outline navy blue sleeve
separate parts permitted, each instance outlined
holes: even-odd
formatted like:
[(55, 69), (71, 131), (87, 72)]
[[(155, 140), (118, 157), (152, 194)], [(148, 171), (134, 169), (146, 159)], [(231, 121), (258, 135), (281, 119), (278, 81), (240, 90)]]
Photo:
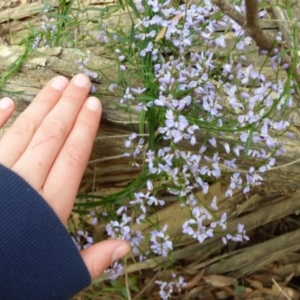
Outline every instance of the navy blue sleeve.
[(40, 300), (67, 300), (86, 287), (91, 283), (90, 275), (78, 251), (66, 229), (48, 204), (28, 183), (15, 173), (0, 165), (0, 300), (17, 300), (21, 299)]

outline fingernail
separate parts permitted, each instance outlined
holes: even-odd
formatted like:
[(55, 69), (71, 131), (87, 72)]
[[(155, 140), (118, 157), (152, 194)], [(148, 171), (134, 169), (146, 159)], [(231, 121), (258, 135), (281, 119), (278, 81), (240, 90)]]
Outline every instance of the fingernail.
[(130, 249), (130, 247), (126, 245), (121, 245), (123, 246), (118, 247), (114, 252), (112, 256), (112, 262), (113, 262), (123, 257), (127, 254), (129, 253)]
[(90, 81), (88, 77), (86, 75), (82, 74), (79, 74), (75, 76), (72, 80), (73, 83), (79, 87), (86, 87), (90, 85)]
[(8, 97), (4, 97), (4, 98), (0, 100), (0, 109), (2, 110), (6, 110), (13, 105), (13, 101), (9, 98)]
[(97, 111), (100, 110), (100, 101), (95, 97), (90, 97), (89, 99), (88, 97), (86, 104), (87, 108), (93, 111)]
[(67, 79), (62, 76), (57, 76), (59, 77), (55, 77), (52, 82), (51, 85), (54, 89), (58, 90), (62, 91), (61, 90), (65, 89), (65, 88), (68, 84), (68, 83)]

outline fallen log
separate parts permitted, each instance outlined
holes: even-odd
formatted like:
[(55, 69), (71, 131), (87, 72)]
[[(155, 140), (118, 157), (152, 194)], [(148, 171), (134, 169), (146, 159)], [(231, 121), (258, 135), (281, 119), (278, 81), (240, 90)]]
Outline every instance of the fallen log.
[[(94, 55), (90, 61), (90, 67), (96, 70), (102, 69), (106, 73), (100, 78), (94, 79), (93, 82), (101, 99), (104, 108), (101, 126), (96, 139), (91, 159), (92, 163), (88, 167), (82, 183), (92, 182), (96, 179), (100, 179), (99, 185), (124, 181), (128, 182), (141, 171), (132, 167), (129, 160), (123, 158), (124, 148), (124, 142), (131, 131), (130, 124), (138, 128), (138, 116), (131, 118), (117, 107), (120, 98), (110, 94), (107, 90), (108, 82), (115, 82), (117, 78), (116, 68), (113, 60), (102, 56)], [(79, 72), (77, 62), (88, 55), (79, 50), (59, 48), (48, 49), (40, 48), (34, 53), (30, 54), (28, 58), (20, 68), (17, 74), (9, 79), (1, 92), (0, 96), (11, 96), (16, 102), (16, 110), (8, 125), (24, 110), (43, 86), (55, 75), (63, 75), (69, 78)], [(264, 184), (262, 188), (269, 191), (292, 195), (299, 193), (300, 181), (299, 155), (300, 145), (300, 122), (291, 128), (295, 137), (289, 139), (282, 137), (281, 141), (285, 143), (286, 153), (277, 159), (277, 166), (264, 174)], [(23, 54), (24, 48), (17, 46), (0, 46), (0, 72), (5, 73), (8, 67)], [(181, 147), (192, 151), (190, 144), (181, 143)], [(198, 141), (204, 139), (205, 132), (200, 131)], [(103, 181), (97, 174), (98, 170), (103, 179), (103, 170), (107, 170)], [(114, 165), (118, 166), (119, 170), (110, 168)], [(245, 172), (250, 167), (245, 164)]]

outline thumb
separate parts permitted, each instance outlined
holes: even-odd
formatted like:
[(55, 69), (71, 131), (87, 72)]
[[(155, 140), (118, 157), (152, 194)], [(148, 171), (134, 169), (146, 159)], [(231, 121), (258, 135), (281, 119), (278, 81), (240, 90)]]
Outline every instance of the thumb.
[(82, 251), (80, 253), (83, 259), (92, 279), (96, 278), (98, 276), (103, 273), (103, 271), (107, 269), (111, 263), (119, 259), (129, 253), (130, 249), (129, 244), (124, 241), (120, 240), (108, 240), (93, 245)]

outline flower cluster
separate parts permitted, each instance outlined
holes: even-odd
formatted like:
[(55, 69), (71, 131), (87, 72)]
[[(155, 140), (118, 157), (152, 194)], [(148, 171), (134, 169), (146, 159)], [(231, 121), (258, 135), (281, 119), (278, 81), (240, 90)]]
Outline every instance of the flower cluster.
[[(133, 233), (128, 224), (129, 221), (139, 224), (147, 221), (148, 212), (152, 206), (163, 207), (165, 202), (156, 198), (156, 191), (164, 189), (181, 200), (181, 205), (190, 208), (191, 217), (182, 224), (182, 233), (191, 237), (202, 243), (207, 239), (213, 237), (216, 230), (221, 234), (224, 245), (229, 240), (237, 242), (248, 240), (243, 225), (239, 224), (236, 233), (227, 233), (227, 212), (218, 212), (217, 198), (214, 196), (209, 207), (203, 207), (203, 203), (193, 195), (198, 188), (205, 194), (209, 192), (210, 183), (221, 179), (228, 182), (228, 187), (224, 197), (232, 197), (236, 188), (247, 194), (252, 187), (261, 185), (263, 181), (263, 173), (272, 168), (276, 162), (276, 157), (284, 152), (284, 145), (277, 141), (277, 137), (287, 130), (292, 121), (277, 117), (284, 113), (284, 109), (292, 107), (292, 88), (290, 95), (285, 92), (286, 84), (279, 79), (268, 81), (262, 71), (252, 64), (248, 65), (243, 64), (245, 50), (252, 44), (252, 40), (236, 22), (226, 16), (215, 18), (220, 13), (210, 0), (204, 0), (197, 4), (173, 6), (170, 1), (149, 0), (145, 2), (135, 0), (138, 19), (133, 25), (134, 33), (128, 41), (109, 30), (109, 24), (101, 20), (104, 25), (100, 30), (98, 41), (108, 46), (115, 45), (115, 54), (120, 71), (129, 76), (132, 68), (139, 68), (140, 87), (124, 86), (112, 83), (108, 90), (116, 96), (121, 89), (120, 104), (127, 110), (149, 116), (148, 123), (154, 131), (148, 134), (159, 138), (160, 142), (156, 148), (147, 147), (151, 143), (143, 138), (137, 140), (138, 134), (133, 132), (124, 143), (128, 150), (124, 156), (133, 158), (135, 166), (140, 167), (136, 160), (142, 156), (149, 177), (144, 182), (147, 187), (146, 192), (138, 191), (131, 194), (131, 200), (126, 208), (135, 212), (133, 220), (124, 213), (121, 221), (111, 221), (106, 228), (111, 237), (124, 239), (131, 243), (136, 254), (141, 239)], [(167, 223), (163, 228), (152, 230), (149, 235), (150, 245), (149, 254), (167, 256), (174, 246), (167, 233)], [(221, 28), (229, 28), (237, 39), (235, 50), (240, 59), (235, 61), (230, 54), (221, 63), (215, 59), (213, 48), (227, 48), (225, 35), (216, 32)], [(277, 73), (280, 68), (280, 54), (274, 48), (274, 55), (267, 61)], [(161, 282), (161, 299), (167, 299), (173, 287)], [(241, 172), (238, 164), (243, 156), (249, 159), (248, 171)], [(152, 186), (164, 178), (164, 186)], [(241, 12), (245, 11), (244, 5), (235, 8)], [(185, 151), (182, 147), (183, 143), (191, 145)], [(260, 18), (264, 18), (265, 10), (259, 13)]]
[(45, 5), (42, 10), (41, 23), (40, 27), (39, 28), (40, 32), (35, 38), (33, 42), (32, 47), (33, 49), (39, 47), (42, 42), (43, 46), (47, 48), (51, 47), (51, 41), (54, 35), (57, 31), (56, 19), (55, 18), (51, 18), (49, 19), (46, 14), (50, 9), (50, 7)]
[[(90, 78), (93, 79), (97, 79), (99, 76), (98, 72), (92, 71), (87, 67), (88, 62), (89, 64), (90, 58), (88, 57), (83, 60), (83, 61), (81, 60), (77, 61), (78, 65), (79, 70), (80, 70)], [(91, 93), (92, 93), (96, 92), (96, 88), (95, 85), (92, 85), (91, 89)]]
[(150, 236), (150, 240), (151, 244), (150, 248), (153, 253), (156, 254), (161, 255), (164, 257), (166, 257), (169, 251), (173, 249), (172, 243), (169, 239), (169, 236), (164, 234), (166, 231), (168, 226), (167, 225), (163, 225), (165, 226), (160, 230), (157, 230), (151, 231)]
[(79, 59), (78, 64), (79, 70), (80, 70), (85, 74), (92, 79), (97, 79), (99, 76), (97, 72), (93, 71), (92, 71), (88, 68), (86, 67), (88, 63), (90, 60), (90, 58), (88, 57), (83, 60), (84, 61), (80, 60)]
[[(120, 77), (109, 85), (108, 91), (119, 98), (119, 106), (128, 112), (140, 115), (142, 133), (132, 133), (125, 142), (126, 152), (124, 156), (132, 159), (135, 166), (141, 168), (138, 159), (143, 160), (143, 173), (137, 183), (138, 187), (127, 193), (127, 205), (118, 207), (115, 216), (106, 226), (108, 236), (125, 240), (131, 244), (134, 254), (139, 255), (141, 260), (157, 255), (166, 257), (175, 246), (167, 233), (168, 224), (153, 224), (148, 237), (150, 246), (146, 256), (140, 250), (140, 243), (146, 239), (141, 232), (132, 229), (131, 225), (147, 222), (150, 213), (165, 206), (165, 201), (158, 198), (159, 192), (163, 191), (175, 196), (180, 200), (180, 206), (190, 209), (190, 218), (182, 224), (182, 234), (187, 235), (202, 243), (218, 231), (225, 245), (229, 241), (240, 242), (248, 239), (243, 225), (239, 224), (235, 233), (227, 233), (227, 214), (219, 209), (216, 197), (212, 197), (210, 205), (203, 206), (203, 200), (195, 195), (200, 189), (205, 196), (209, 193), (210, 183), (218, 181), (227, 182), (228, 186), (224, 196), (230, 198), (236, 189), (248, 193), (252, 187), (262, 185), (264, 173), (275, 165), (277, 156), (285, 152), (284, 145), (277, 139), (291, 126), (291, 120), (285, 118), (287, 110), (293, 106), (294, 82), (289, 78), (283, 82), (277, 74), (288, 66), (280, 66), (282, 54), (275, 48), (270, 56), (265, 56), (266, 62), (274, 71), (275, 79), (270, 80), (266, 74), (254, 64), (247, 64), (244, 56), (252, 42), (241, 26), (227, 16), (222, 15), (218, 8), (209, 0), (201, 0), (198, 4), (186, 3), (175, 5), (169, 0), (135, 0), (130, 4), (134, 6), (130, 35), (122, 28), (117, 29), (110, 25), (103, 14), (98, 21), (98, 30), (95, 40), (109, 49), (114, 54)], [(226, 37), (221, 30), (230, 31), (236, 37), (234, 56), (229, 51), (222, 59), (215, 57), (218, 50), (226, 51), (228, 47)], [(161, 286), (160, 295), (162, 299), (169, 299), (174, 287), (184, 286), (180, 277), (177, 283), (156, 282)], [(89, 57), (78, 62), (79, 68), (93, 80), (99, 75), (88, 67)], [(114, 263), (109, 271), (112, 279), (123, 273), (120, 263)], [(46, 30), (53, 34), (56, 29), (51, 20), (45, 19), (41, 30)], [(234, 8), (245, 14), (244, 0)], [(282, 42), (282, 33), (275, 36), (278, 42)], [(263, 18), (266, 11), (260, 10), (258, 18)], [(138, 79), (131, 85), (130, 78)], [(144, 137), (144, 132), (149, 132), (148, 136)], [(238, 166), (243, 159), (243, 167)]]
[[(108, 235), (109, 236), (114, 239), (121, 239), (130, 243), (134, 254), (139, 254), (139, 251), (140, 252), (138, 248), (139, 244), (144, 238), (144, 237), (140, 231), (134, 231), (134, 230), (130, 228), (129, 223), (131, 221), (131, 217), (128, 217), (125, 212), (124, 214), (123, 212), (121, 221), (110, 221), (106, 226), (106, 231)], [(122, 210), (127, 210), (127, 208), (125, 207), (122, 207), (116, 212), (121, 214)]]
[[(134, 149), (130, 152), (132, 153), (126, 152), (124, 154), (125, 157), (130, 157), (131, 155), (133, 159), (137, 159), (140, 155), (144, 148), (144, 144), (145, 142), (144, 138), (140, 138), (138, 142), (136, 143), (133, 141), (137, 138), (137, 134), (136, 133), (132, 133), (125, 142), (125, 148), (130, 148)], [(135, 164), (138, 168), (139, 166), (140, 165), (136, 162), (134, 162), (134, 166)]]
[(108, 273), (111, 280), (114, 280), (121, 276), (123, 273), (123, 265), (117, 261), (113, 263), (112, 263), (109, 269), (105, 270), (104, 273)]
[(179, 294), (180, 293), (182, 288), (186, 287), (187, 284), (184, 282), (184, 278), (180, 276), (178, 278), (177, 276), (174, 272), (172, 275), (173, 280), (169, 282), (161, 281), (155, 281), (156, 284), (159, 285), (160, 289), (159, 294), (161, 299), (164, 300), (170, 299), (174, 291), (175, 286)]
[(78, 250), (80, 250), (85, 249), (89, 247), (94, 243), (93, 239), (89, 234), (88, 232), (80, 230), (79, 231), (78, 229), (76, 238), (75, 239), (72, 235), (72, 238)]
[(227, 241), (231, 240), (235, 242), (242, 242), (244, 240), (249, 240), (249, 238), (250, 237), (246, 236), (246, 231), (244, 229), (244, 225), (240, 224), (238, 224), (237, 227), (237, 233), (233, 236), (230, 234), (226, 234), (226, 236), (222, 238), (223, 243), (226, 244), (227, 244)]
[[(145, 238), (140, 231), (135, 231), (129, 227), (129, 222), (131, 221), (131, 217), (128, 217), (125, 212), (127, 211), (127, 207), (123, 206), (118, 209), (117, 215), (123, 214), (120, 221), (114, 220), (116, 221), (111, 221), (106, 225), (106, 229), (107, 235), (114, 239), (121, 239), (126, 241), (130, 243), (132, 250), (134, 254), (140, 254), (139, 246), (140, 242)], [(117, 262), (112, 263), (110, 267), (106, 271), (106, 273), (109, 273), (110, 280), (114, 280), (123, 274), (123, 266), (120, 262), (116, 261)]]
[(146, 216), (147, 212), (147, 207), (155, 205), (156, 206), (162, 206), (166, 203), (162, 200), (157, 199), (152, 193), (153, 189), (153, 185), (151, 181), (149, 179), (147, 182), (147, 188), (148, 190), (146, 194), (142, 192), (134, 193), (134, 197), (136, 198), (128, 203), (133, 206), (138, 207), (141, 213), (136, 219), (137, 224), (140, 224), (141, 220), (144, 220)]

